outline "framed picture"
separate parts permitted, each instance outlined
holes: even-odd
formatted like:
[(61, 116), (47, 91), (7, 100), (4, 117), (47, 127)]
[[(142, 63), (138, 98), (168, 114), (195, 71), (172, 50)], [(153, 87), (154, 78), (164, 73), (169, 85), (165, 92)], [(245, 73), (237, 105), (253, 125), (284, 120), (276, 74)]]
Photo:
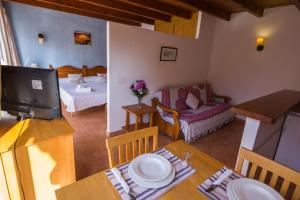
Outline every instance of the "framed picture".
[(74, 32), (74, 43), (77, 45), (91, 45), (91, 33), (87, 32), (80, 32), (76, 31), (78, 32)]
[(177, 50), (178, 50), (177, 48), (169, 47), (163, 47), (165, 46), (161, 47), (160, 61), (176, 61), (177, 55)]

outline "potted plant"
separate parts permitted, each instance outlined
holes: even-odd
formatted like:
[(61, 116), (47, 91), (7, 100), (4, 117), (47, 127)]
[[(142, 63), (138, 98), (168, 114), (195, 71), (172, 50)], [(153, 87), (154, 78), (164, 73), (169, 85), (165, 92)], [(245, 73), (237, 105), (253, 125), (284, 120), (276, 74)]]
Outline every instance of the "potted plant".
[(138, 101), (138, 107), (141, 108), (142, 106), (141, 101), (143, 97), (149, 93), (149, 91), (146, 85), (146, 82), (143, 80), (136, 80), (135, 82), (131, 84), (130, 88), (132, 92), (136, 97), (137, 95)]

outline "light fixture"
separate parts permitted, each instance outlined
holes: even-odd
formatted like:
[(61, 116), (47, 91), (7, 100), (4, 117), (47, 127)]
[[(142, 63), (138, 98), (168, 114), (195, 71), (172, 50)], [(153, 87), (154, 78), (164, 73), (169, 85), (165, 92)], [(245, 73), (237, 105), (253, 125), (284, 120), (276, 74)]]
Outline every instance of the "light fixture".
[(44, 34), (40, 33), (38, 35), (38, 43), (40, 44), (44, 44), (45, 40)]
[(257, 47), (257, 51), (262, 51), (264, 48), (264, 44), (265, 38), (263, 37), (257, 37), (256, 41)]

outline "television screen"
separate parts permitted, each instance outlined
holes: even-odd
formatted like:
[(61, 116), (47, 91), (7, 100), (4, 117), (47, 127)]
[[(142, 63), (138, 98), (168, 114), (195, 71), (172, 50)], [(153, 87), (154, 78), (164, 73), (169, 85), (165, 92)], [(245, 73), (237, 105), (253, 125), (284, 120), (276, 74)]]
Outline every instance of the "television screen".
[(12, 66), (1, 66), (2, 97), (1, 100), (1, 109), (13, 115), (25, 117), (47, 119), (52, 119), (57, 117), (61, 117), (61, 107), (60, 103), (58, 81), (57, 74), (57, 70), (35, 68)]

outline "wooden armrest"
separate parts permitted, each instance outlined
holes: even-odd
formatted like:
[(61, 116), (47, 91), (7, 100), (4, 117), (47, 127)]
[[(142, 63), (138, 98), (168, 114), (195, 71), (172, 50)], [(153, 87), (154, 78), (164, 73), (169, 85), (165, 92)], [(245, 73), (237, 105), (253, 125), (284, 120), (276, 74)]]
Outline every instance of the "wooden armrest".
[(224, 99), (225, 104), (226, 103), (229, 103), (231, 100), (231, 98), (227, 96), (220, 95), (214, 94), (213, 97), (218, 98)]
[(156, 108), (156, 106), (157, 106), (163, 110), (163, 111), (171, 113), (177, 118), (179, 117), (179, 113), (175, 110), (170, 108), (165, 107), (163, 104), (161, 104), (157, 98), (153, 98), (152, 101), (152, 106)]
[[(174, 125), (170, 125), (174, 128), (172, 128), (172, 132), (171, 134), (174, 140), (177, 140), (179, 138), (180, 132), (180, 123), (178, 117), (179, 119), (179, 114), (176, 110), (168, 108), (161, 104), (157, 98), (153, 98), (152, 101), (152, 107), (156, 108), (157, 106), (163, 110), (164, 111), (170, 113), (172, 113), (173, 117)], [(164, 121), (163, 118), (162, 120)]]

